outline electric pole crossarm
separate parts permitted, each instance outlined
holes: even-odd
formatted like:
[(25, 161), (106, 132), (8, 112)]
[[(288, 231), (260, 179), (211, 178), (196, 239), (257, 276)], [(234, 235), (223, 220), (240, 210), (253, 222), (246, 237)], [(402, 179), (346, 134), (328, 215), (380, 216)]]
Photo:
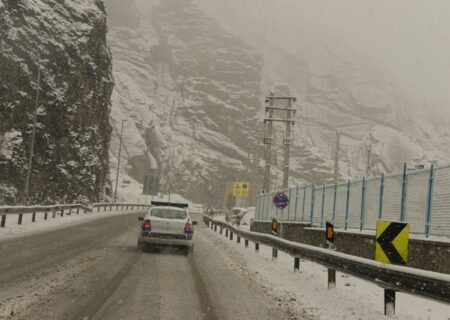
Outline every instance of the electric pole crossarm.
[(266, 103), (269, 100), (290, 100), (296, 102), (296, 97), (282, 96), (270, 96), (266, 97)]
[(271, 109), (276, 110), (291, 111), (293, 111), (295, 114), (296, 110), (295, 108), (291, 108), (275, 107), (267, 106), (265, 107), (266, 111), (267, 111)]
[(286, 122), (295, 123), (295, 120), (288, 119), (284, 119), (270, 118), (266, 118), (265, 117), (264, 122), (269, 122), (267, 121), (274, 122)]

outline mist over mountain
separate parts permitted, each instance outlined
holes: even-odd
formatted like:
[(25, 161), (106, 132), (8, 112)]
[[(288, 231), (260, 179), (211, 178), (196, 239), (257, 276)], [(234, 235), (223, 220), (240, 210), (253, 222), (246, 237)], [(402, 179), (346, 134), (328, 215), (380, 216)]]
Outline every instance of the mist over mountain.
[[(109, 38), (114, 60), (114, 72), (117, 85), (114, 92), (112, 114), (115, 131), (112, 140), (112, 157), (113, 169), (118, 150), (118, 127), (121, 119), (129, 119), (125, 128), (125, 153), (122, 160), (127, 163), (123, 173), (130, 176), (121, 187), (124, 191), (149, 172), (161, 176), (162, 187), (167, 189), (171, 149), (174, 150), (175, 188), (182, 194), (191, 194), (197, 201), (221, 204), (226, 181), (251, 180), (257, 189), (261, 187), (262, 153), (264, 97), (272, 91), (291, 94), (298, 98), (291, 164), (291, 183), (333, 181), (336, 153), (339, 158), (339, 177), (343, 179), (398, 172), (405, 161), (411, 164), (446, 163), (450, 152), (447, 112), (440, 112), (435, 101), (409, 94), (408, 85), (399, 86), (398, 70), (390, 69), (388, 62), (369, 55), (370, 47), (363, 31), (347, 32), (364, 19), (356, 13), (354, 22), (345, 22), (340, 16), (346, 9), (336, 4), (311, 4), (307, 1), (259, 1), (257, 5), (251, 1), (236, 0), (228, 1), (191, 0), (187, 1), (133, 1), (125, 5), (121, 1), (107, 0), (110, 30)], [(274, 130), (275, 146), (272, 185), (277, 188), (281, 183), (283, 125), (276, 125)], [(375, 26), (370, 26), (373, 41), (380, 41), (383, 33), (375, 34)], [(348, 39), (361, 39), (362, 49)], [(426, 100), (429, 104), (421, 104), (419, 100)], [(331, 19), (332, 12), (338, 15)]]

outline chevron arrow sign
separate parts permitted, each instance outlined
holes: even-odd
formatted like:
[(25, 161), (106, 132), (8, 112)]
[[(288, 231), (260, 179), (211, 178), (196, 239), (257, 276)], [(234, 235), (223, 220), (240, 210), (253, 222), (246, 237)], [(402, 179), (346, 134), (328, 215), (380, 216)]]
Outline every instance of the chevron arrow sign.
[(375, 260), (380, 262), (404, 265), (408, 264), (409, 238), (409, 224), (389, 221), (385, 220), (377, 220), (376, 241)]

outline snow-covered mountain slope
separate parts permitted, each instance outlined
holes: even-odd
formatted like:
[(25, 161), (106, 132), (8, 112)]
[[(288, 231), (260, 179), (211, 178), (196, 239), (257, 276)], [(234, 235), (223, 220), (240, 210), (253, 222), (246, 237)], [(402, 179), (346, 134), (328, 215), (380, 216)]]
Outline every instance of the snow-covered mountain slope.
[[(332, 12), (336, 4), (290, 0), (276, 2), (265, 0), (255, 3), (242, 0), (195, 0), (199, 7), (219, 22), (223, 28), (239, 36), (263, 56), (264, 64), (261, 81), (263, 94), (278, 84), (288, 88), (291, 94), (299, 97), (298, 108), (293, 157), (294, 167), (292, 171), (310, 181), (329, 179), (333, 170), (333, 157), (336, 146), (336, 132), (340, 132), (340, 176), (345, 177), (360, 177), (366, 173), (369, 145), (371, 149), (370, 174), (389, 173), (400, 170), (404, 161), (411, 164), (447, 163), (450, 155), (450, 112), (436, 111), (420, 101), (422, 105), (394, 84), (394, 76), (375, 60), (357, 53), (339, 38), (339, 31), (326, 30), (336, 25), (344, 27), (340, 16), (331, 21), (323, 21), (326, 14)], [(363, 41), (354, 39), (355, 46)]]
[[(298, 97), (291, 165), (292, 182), (305, 181), (322, 183), (333, 179), (336, 139), (339, 134), (339, 174), (341, 178), (360, 177), (366, 173), (369, 145), (371, 151), (369, 171), (371, 175), (400, 171), (404, 160), (412, 164), (445, 163), (450, 156), (448, 117), (437, 116), (425, 108), (415, 108), (372, 60), (365, 60), (348, 50), (333, 46), (333, 39), (308, 37), (307, 30), (297, 27), (311, 22), (297, 22), (294, 10), (287, 19), (266, 13), (286, 8), (263, 0), (259, 6), (242, 0), (225, 1), (201, 0), (131, 1), (107, 0), (110, 26), (109, 42), (112, 48), (116, 83), (112, 114), (115, 129), (111, 151), (114, 164), (118, 153), (120, 121), (126, 119), (124, 134), (123, 173), (140, 182), (144, 174), (152, 172), (161, 176), (162, 190), (167, 191), (170, 153), (174, 149), (174, 188), (181, 194), (197, 202), (221, 204), (226, 182), (248, 179), (253, 183), (261, 183), (263, 124), (263, 99), (272, 90)], [(276, 124), (273, 187), (280, 186), (281, 180), (283, 126)], [(256, 161), (246, 169), (248, 152), (256, 154)], [(274, 17), (275, 22), (265, 20), (266, 16)]]
[[(249, 153), (260, 143), (257, 131), (260, 106), (260, 73), (262, 66), (260, 56), (234, 36), (219, 28), (215, 22), (204, 15), (190, 0), (184, 1), (171, 0), (161, 1), (134, 0), (126, 3), (116, 0), (107, 0), (106, 4), (109, 15), (109, 39), (114, 62), (115, 89), (112, 98), (113, 135), (111, 151), (114, 165), (117, 161), (121, 121), (125, 119), (124, 130), (124, 150), (122, 158), (122, 173), (142, 183), (144, 174), (151, 173), (161, 176), (161, 192), (168, 192), (169, 160), (173, 158), (172, 175), (173, 191), (185, 196), (196, 202), (218, 204), (222, 202), (226, 182), (247, 179), (249, 175), (245, 167)], [(119, 189), (133, 182), (121, 179)]]
[(109, 191), (109, 147), (111, 127), (109, 121), (110, 97), (113, 85), (110, 54), (106, 44), (106, 14), (102, 0), (74, 0), (68, 1), (46, 0), (19, 1), (15, 0), (0, 0), (0, 204), (16, 204), (22, 202), (33, 126), (39, 62), (42, 66), (36, 136), (30, 188), (31, 203), (49, 203), (102, 200)]

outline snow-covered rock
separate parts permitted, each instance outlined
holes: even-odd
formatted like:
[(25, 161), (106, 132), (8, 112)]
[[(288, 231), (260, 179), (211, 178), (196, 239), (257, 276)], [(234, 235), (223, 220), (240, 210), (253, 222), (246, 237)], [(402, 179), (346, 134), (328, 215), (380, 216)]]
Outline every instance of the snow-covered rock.
[(36, 139), (30, 189), (31, 203), (49, 203), (83, 201), (100, 201), (109, 191), (109, 147), (111, 127), (109, 121), (110, 97), (113, 84), (110, 53), (106, 43), (106, 15), (103, 2), (99, 0), (73, 0), (69, 1), (47, 0), (0, 0), (0, 204), (15, 204), (22, 201), (32, 134), (39, 64), (42, 66), (36, 132)]

